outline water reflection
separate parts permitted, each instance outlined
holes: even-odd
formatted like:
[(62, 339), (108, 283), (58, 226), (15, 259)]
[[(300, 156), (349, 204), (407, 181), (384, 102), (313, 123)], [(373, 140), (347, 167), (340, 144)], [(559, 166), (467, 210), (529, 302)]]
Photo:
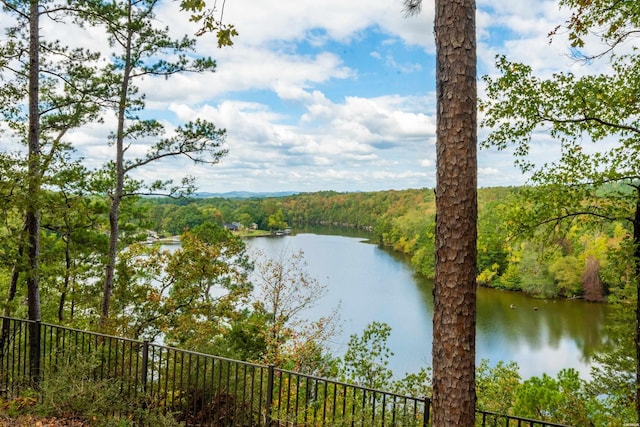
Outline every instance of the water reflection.
[(524, 373), (529, 372), (538, 375), (537, 365), (544, 364), (548, 366), (547, 373), (554, 373), (566, 366), (578, 369), (584, 376), (588, 378), (591, 356), (603, 344), (605, 337), (603, 329), (607, 308), (604, 304), (587, 303), (583, 301), (553, 300), (542, 300), (529, 298), (521, 294), (491, 289), (482, 288), (478, 291), (477, 302), (478, 315), (477, 320), (478, 342), (478, 352), (494, 353), (491, 343), (497, 342), (509, 351), (504, 357), (519, 361)]
[[(341, 304), (342, 333), (333, 341), (333, 349), (338, 355), (344, 351), (350, 335), (362, 332), (366, 325), (374, 320), (388, 323), (393, 329), (388, 345), (395, 354), (390, 364), (396, 375), (417, 371), (422, 366), (431, 364), (432, 317), (433, 309), (432, 282), (414, 274), (404, 256), (362, 242), (364, 238), (313, 234), (299, 234), (282, 238), (258, 238), (247, 241), (249, 248), (260, 249), (268, 253), (303, 250), (311, 274), (330, 287), (327, 296), (309, 314), (310, 318), (325, 314), (338, 304)], [(562, 368), (576, 368), (587, 379), (589, 371), (590, 357), (601, 345), (604, 339), (603, 329), (607, 305), (578, 301), (533, 299), (522, 294), (479, 287), (477, 301), (477, 360), (487, 358), (494, 364), (501, 360), (518, 362), (523, 378), (546, 373), (554, 375)]]

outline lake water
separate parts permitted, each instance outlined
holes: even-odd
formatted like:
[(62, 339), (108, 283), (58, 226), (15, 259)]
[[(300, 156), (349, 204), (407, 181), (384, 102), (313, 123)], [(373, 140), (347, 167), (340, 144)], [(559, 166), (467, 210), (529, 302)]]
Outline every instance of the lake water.
[[(315, 318), (328, 313), (339, 304), (342, 331), (331, 343), (333, 352), (339, 356), (345, 351), (350, 335), (360, 334), (369, 323), (376, 321), (388, 323), (392, 329), (388, 345), (394, 355), (390, 361), (390, 366), (397, 378), (431, 364), (433, 298), (432, 293), (433, 283), (414, 274), (405, 257), (366, 242), (363, 237), (355, 237), (304, 233), (285, 237), (247, 239), (248, 250), (260, 249), (270, 256), (276, 257), (284, 251), (292, 253), (302, 249), (308, 264), (308, 273), (328, 287), (328, 293), (315, 307), (307, 312), (308, 318)], [(518, 362), (521, 377), (539, 376), (543, 373), (555, 376), (560, 369), (571, 368), (578, 370), (583, 378), (589, 378), (590, 356), (603, 342), (605, 338), (603, 330), (607, 306), (575, 300), (539, 300), (518, 293), (479, 288), (477, 299), (477, 360), (489, 359), (492, 365), (501, 360)]]

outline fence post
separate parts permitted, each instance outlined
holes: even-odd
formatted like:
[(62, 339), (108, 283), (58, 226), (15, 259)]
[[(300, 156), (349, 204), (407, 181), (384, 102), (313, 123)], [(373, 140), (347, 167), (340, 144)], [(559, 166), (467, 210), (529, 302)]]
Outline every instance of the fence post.
[(268, 366), (267, 390), (266, 401), (266, 427), (271, 427), (272, 423), (272, 407), (273, 403), (274, 381), (274, 374), (275, 366), (272, 364)]
[(146, 400), (147, 387), (148, 375), (148, 367), (149, 345), (149, 341), (144, 339), (143, 343), (142, 362), (142, 384), (143, 392), (145, 396), (145, 402)]
[(41, 346), (41, 321), (37, 320), (29, 323), (29, 370), (31, 382), (35, 388), (39, 388), (40, 376)]
[(425, 397), (424, 400), (424, 411), (423, 426), (426, 427), (429, 425), (430, 411), (431, 400), (429, 397)]

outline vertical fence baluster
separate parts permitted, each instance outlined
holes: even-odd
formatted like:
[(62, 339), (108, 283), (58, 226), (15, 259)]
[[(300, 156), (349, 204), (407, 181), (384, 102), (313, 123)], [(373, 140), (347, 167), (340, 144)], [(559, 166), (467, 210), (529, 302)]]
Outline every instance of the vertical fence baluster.
[(337, 402), (338, 390), (338, 384), (334, 383), (333, 384), (333, 396), (332, 409), (331, 420), (335, 425), (336, 413)]
[[(294, 376), (292, 375), (287, 375), (286, 390), (286, 396), (285, 415), (285, 419), (289, 419), (291, 411), (291, 390)], [(283, 380), (281, 376), (281, 378), (281, 388)]]
[[(25, 320), (1, 317), (3, 322), (0, 337), (0, 395), (8, 399), (16, 397), (29, 385), (36, 386), (59, 365), (81, 359), (78, 355), (100, 357), (93, 373), (93, 379), (118, 379), (123, 397), (135, 398), (143, 409), (157, 411), (161, 406), (164, 414), (176, 413), (179, 420), (187, 425), (263, 426), (267, 427), (312, 425), (361, 426), (430, 425), (431, 398), (427, 397), (415, 398), (278, 369), (274, 365), (264, 366), (151, 344), (147, 341), (138, 341)], [(477, 420), (481, 425), (564, 427), (560, 424), (477, 410)], [(123, 413), (122, 416), (132, 417), (134, 413)], [(156, 348), (160, 358), (155, 358)]]
[[(243, 365), (242, 391), (242, 407), (245, 412), (247, 408), (251, 407), (246, 404), (247, 380), (247, 365)], [(244, 417), (241, 413), (240, 415), (241, 419), (240, 420), (240, 426), (244, 425), (242, 421), (246, 418), (246, 413)]]
[(430, 398), (426, 397), (425, 398), (425, 404), (424, 402), (425, 408), (424, 412), (423, 425), (425, 427), (427, 427), (429, 423), (430, 418), (431, 400)]
[(217, 415), (218, 419), (222, 416), (224, 409), (222, 405), (224, 402), (222, 379), (224, 365), (224, 361), (219, 361), (218, 365), (217, 388), (216, 417)]
[[(279, 422), (281, 418), (282, 393), (282, 389), (283, 379), (284, 373), (280, 371), (278, 376), (279, 380), (278, 382), (279, 382), (277, 389), (277, 405), (274, 409), (276, 414), (276, 418)], [(275, 389), (275, 377), (274, 379), (274, 391)], [(286, 423), (286, 419), (285, 417), (285, 421)]]
[(142, 356), (142, 367), (141, 376), (142, 388), (145, 398), (147, 394), (147, 383), (149, 356), (149, 341), (145, 340), (143, 341)]
[(271, 415), (273, 402), (274, 384), (274, 373), (275, 365), (269, 365), (268, 370), (267, 384), (266, 401), (266, 427), (272, 427), (271, 419)]
[(41, 324), (40, 320), (30, 323), (29, 344), (29, 369), (31, 382), (35, 388), (39, 387), (40, 380), (41, 346)]
[(324, 388), (322, 402), (323, 402), (322, 419), (322, 424), (323, 426), (325, 422), (327, 417), (327, 410), (328, 390), (328, 383), (327, 381), (323, 381)]
[(212, 402), (211, 407), (211, 418), (213, 421), (213, 425), (217, 427), (219, 416), (220, 411), (221, 395), (221, 378), (220, 373), (222, 369), (222, 361), (216, 358), (212, 358), (211, 371), (210, 375), (211, 387)]
[(231, 383), (230, 385), (231, 379), (231, 362), (227, 360), (225, 364), (227, 368), (226, 371), (226, 381), (224, 389), (225, 391), (225, 405), (224, 418), (228, 417), (229, 411), (229, 407), (232, 403), (230, 398), (231, 392)]
[[(16, 375), (26, 377), (26, 357), (22, 355), (22, 328), (23, 324), (21, 322), (19, 325), (20, 329), (18, 332), (17, 338), (16, 340), (14, 337), (14, 357), (13, 359), (15, 368), (11, 368), (14, 379)], [(15, 352), (16, 344), (18, 349), (17, 352), (18, 355), (17, 360), (17, 366), (15, 366)], [(24, 379), (20, 378), (20, 382)], [(26, 348), (25, 351), (26, 354)]]
[(315, 422), (318, 412), (318, 380), (314, 379), (313, 382), (314, 380), (313, 394), (311, 399), (313, 407), (313, 413), (312, 411), (313, 417), (313, 421)]
[(299, 406), (300, 396), (300, 386), (301, 382), (300, 380), (300, 376), (296, 375), (295, 378), (295, 393), (296, 391), (295, 400), (295, 405), (294, 414), (296, 421), (300, 410)]
[[(255, 401), (254, 403), (255, 383), (256, 370), (255, 366), (251, 365), (250, 367), (251, 373), (250, 379), (250, 383), (249, 410), (251, 411), (249, 415), (249, 419), (253, 424), (254, 418), (254, 410)], [(258, 411), (258, 424), (259, 422), (259, 409)]]
[(372, 425), (375, 426), (376, 412), (376, 398), (377, 394), (376, 392), (372, 392)]
[(234, 400), (235, 404), (233, 408), (232, 418), (233, 420), (233, 426), (237, 425), (236, 424), (237, 417), (239, 416), (238, 411), (240, 406), (238, 402), (238, 398), (239, 392), (238, 394), (239, 380), (239, 371), (238, 373), (239, 368), (237, 364), (234, 367), (234, 390), (233, 395), (235, 399)]
[(201, 412), (204, 420), (209, 420), (208, 415), (208, 407), (211, 400), (207, 388), (207, 374), (208, 358), (203, 358), (203, 362), (204, 366), (202, 376), (203, 379), (202, 384), (202, 392), (201, 390), (202, 399)]

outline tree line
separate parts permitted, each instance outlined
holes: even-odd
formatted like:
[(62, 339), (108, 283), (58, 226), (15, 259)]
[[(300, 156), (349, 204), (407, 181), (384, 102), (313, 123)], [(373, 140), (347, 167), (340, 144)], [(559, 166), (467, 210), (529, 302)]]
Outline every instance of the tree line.
[[(274, 364), (285, 368), (408, 393), (429, 393), (431, 379), (429, 368), (398, 378), (385, 367), (392, 352), (384, 343), (391, 332), (386, 325), (376, 324), (351, 339), (350, 348), (341, 359), (327, 352), (326, 342), (339, 322), (338, 311), (329, 311), (319, 319), (305, 319), (305, 309), (324, 293), (324, 285), (308, 275), (302, 252), (271, 258), (265, 254), (248, 254), (241, 236), (224, 228), (225, 224), (244, 217), (244, 224), (268, 224), (269, 217), (278, 211), (293, 228), (307, 224), (293, 222), (296, 214), (309, 216), (311, 224), (331, 223), (370, 228), (370, 235), (379, 242), (406, 253), (414, 263), (433, 249), (433, 210), (434, 198), (432, 189), (362, 193), (321, 192), (266, 199), (179, 199), (131, 197), (122, 206), (123, 249), (119, 252), (109, 322), (100, 322), (99, 309), (103, 291), (102, 277), (108, 242), (108, 198), (93, 195), (81, 198), (83, 210), (77, 210), (77, 204), (43, 216), (41, 266), (42, 320), (131, 337), (153, 339), (161, 337), (166, 344), (248, 361)], [(621, 420), (628, 419), (633, 385), (628, 379), (634, 367), (625, 365), (632, 346), (627, 309), (613, 311), (624, 320), (610, 323), (611, 347), (597, 357), (602, 366), (591, 383), (583, 380), (573, 371), (565, 371), (555, 379), (548, 376), (523, 380), (514, 364), (480, 365), (477, 376), (479, 408), (538, 418), (579, 424), (586, 419), (605, 421), (615, 414)], [(622, 243), (628, 235), (622, 224), (612, 224), (604, 229), (575, 225), (566, 230), (555, 225), (544, 233), (510, 235), (510, 222), (522, 217), (520, 208), (528, 188), (480, 188), (479, 259), (485, 246), (503, 254), (506, 272), (511, 261), (509, 245), (523, 249), (535, 244), (542, 255), (538, 269), (547, 268), (552, 275), (553, 255), (587, 260), (593, 252), (606, 268), (612, 263), (622, 270), (631, 268)], [(147, 243), (149, 229), (170, 237), (169, 228), (181, 227), (181, 246), (170, 249)], [(5, 311), (19, 317), (26, 316), (26, 287), (18, 286), (12, 300), (4, 293)], [(65, 228), (52, 226), (87, 215), (95, 220), (94, 224)], [(379, 208), (376, 221), (359, 221), (365, 210), (355, 202)], [(4, 258), (0, 280), (9, 284), (13, 266)], [(492, 259), (486, 262), (498, 282), (503, 278)], [(624, 288), (608, 294), (613, 300), (624, 301)], [(20, 212), (13, 212), (7, 219), (19, 225)], [(12, 240), (5, 240), (2, 251), (10, 252)], [(577, 247), (558, 255), (557, 251), (572, 244)], [(579, 403), (581, 410), (565, 412)], [(563, 236), (554, 241), (548, 236)], [(597, 244), (601, 253), (590, 247)], [(493, 397), (509, 396), (508, 400)], [(408, 248), (424, 249), (410, 252)]]
[[(591, 223), (586, 221), (554, 222), (533, 228), (524, 228), (533, 213), (532, 199), (534, 192), (545, 192), (546, 188), (511, 187), (479, 188), (478, 249), (477, 280), (480, 285), (522, 292), (541, 298), (581, 298), (599, 303), (607, 300), (628, 301), (633, 290), (632, 256), (628, 243), (632, 237), (632, 228), (624, 221)], [(435, 261), (434, 252), (435, 202), (432, 188), (357, 193), (315, 192), (275, 198), (229, 199), (213, 198), (184, 200), (179, 202), (157, 199), (141, 199), (137, 204), (149, 214), (149, 226), (162, 235), (176, 234), (209, 220), (221, 225), (237, 221), (247, 227), (256, 224), (263, 229), (269, 229), (269, 219), (280, 214), (288, 225), (299, 228), (309, 225), (320, 225), (357, 228), (371, 231), (371, 239), (377, 243), (407, 255), (415, 271), (433, 279)], [(619, 189), (615, 185), (601, 188), (602, 193), (616, 193)]]

